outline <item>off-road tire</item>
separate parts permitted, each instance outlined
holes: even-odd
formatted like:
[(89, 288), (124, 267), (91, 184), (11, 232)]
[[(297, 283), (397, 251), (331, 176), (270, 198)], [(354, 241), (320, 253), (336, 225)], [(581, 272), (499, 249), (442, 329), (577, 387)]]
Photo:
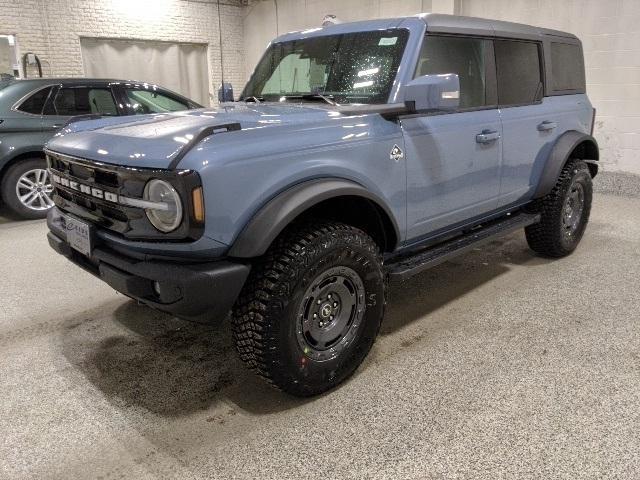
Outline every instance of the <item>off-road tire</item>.
[[(549, 194), (537, 201), (534, 209), (541, 214), (541, 222), (526, 227), (525, 232), (529, 247), (540, 255), (555, 258), (566, 256), (573, 252), (581, 240), (587, 225), (590, 213), (592, 200), (592, 179), (588, 167), (584, 161), (573, 159), (567, 162), (560, 175), (553, 189)], [(583, 197), (582, 211), (573, 231), (569, 230), (563, 222), (569, 198), (576, 189), (580, 189)]]
[[(385, 286), (380, 249), (370, 236), (358, 229), (341, 223), (326, 221), (318, 221), (294, 226), (280, 236), (261, 259), (253, 266), (251, 274), (233, 310), (232, 325), (237, 351), (247, 366), (276, 387), (295, 396), (311, 396), (327, 391), (347, 379), (356, 369), (367, 355), (378, 333), (385, 309)], [(342, 270), (356, 273), (361, 282), (354, 280), (365, 294), (363, 299), (351, 310), (362, 307), (361, 317), (354, 324), (349, 342), (341, 346), (340, 353), (334, 358), (318, 360), (300, 342), (304, 314), (309, 291), (323, 275)]]
[(2, 177), (0, 184), (0, 192), (2, 199), (3, 206), (7, 208), (9, 216), (19, 219), (40, 219), (46, 217), (48, 210), (34, 210), (27, 207), (21, 202), (16, 193), (16, 185), (21, 176), (26, 172), (35, 169), (47, 169), (46, 161), (41, 158), (31, 158), (18, 161), (9, 167)]

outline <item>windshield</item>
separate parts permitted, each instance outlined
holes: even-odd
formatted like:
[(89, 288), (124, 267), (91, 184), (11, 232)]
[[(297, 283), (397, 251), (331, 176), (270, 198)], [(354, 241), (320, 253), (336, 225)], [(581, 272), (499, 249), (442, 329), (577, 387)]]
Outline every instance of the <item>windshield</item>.
[(273, 44), (263, 57), (245, 88), (240, 99), (254, 98), (267, 101), (283, 101), (321, 94), (340, 103), (386, 103), (408, 38), (408, 31), (399, 29), (391, 29), (380, 31), (359, 32), (339, 35), (323, 36)]

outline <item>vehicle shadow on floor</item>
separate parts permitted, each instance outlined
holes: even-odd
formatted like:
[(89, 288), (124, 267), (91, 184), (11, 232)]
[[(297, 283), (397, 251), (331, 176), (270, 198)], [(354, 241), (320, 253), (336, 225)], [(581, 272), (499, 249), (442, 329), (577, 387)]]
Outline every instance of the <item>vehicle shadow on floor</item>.
[[(212, 325), (202, 325), (183, 321), (139, 305), (132, 301), (119, 305), (111, 315), (116, 325), (101, 326), (95, 318), (66, 330), (64, 341), (66, 357), (113, 403), (122, 408), (139, 407), (164, 417), (175, 417), (206, 409), (217, 403), (232, 404), (251, 414), (267, 414), (297, 407), (314, 399), (298, 399), (276, 391), (244, 367), (234, 350), (228, 320)], [(392, 287), (386, 317), (381, 330), (381, 335), (388, 335), (497, 277), (508, 271), (511, 265), (537, 265), (548, 261), (532, 255), (522, 238), (513, 235), (505, 242), (494, 242), (476, 251), (417, 276), (408, 284)]]
[(397, 330), (426, 316), (509, 271), (515, 265), (533, 267), (547, 264), (553, 260), (538, 256), (528, 248), (523, 232), (517, 232), (503, 239), (497, 239), (468, 253), (415, 276), (404, 283), (392, 284), (389, 293), (387, 312), (380, 333), (384, 335), (392, 334)]

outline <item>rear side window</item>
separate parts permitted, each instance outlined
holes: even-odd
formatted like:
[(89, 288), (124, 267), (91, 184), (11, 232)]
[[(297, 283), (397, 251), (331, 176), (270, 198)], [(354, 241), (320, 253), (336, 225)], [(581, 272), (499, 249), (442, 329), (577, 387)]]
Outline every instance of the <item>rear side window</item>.
[(48, 97), (52, 87), (46, 87), (34, 93), (24, 101), (22, 103), (17, 109), (17, 110), (28, 113), (38, 115), (42, 114), (45, 103)]
[(485, 55), (490, 45), (488, 40), (472, 38), (440, 36), (428, 35), (425, 39), (416, 70), (415, 77), (431, 74), (458, 74), (460, 84), (460, 109), (482, 107), (487, 105)]
[(534, 103), (542, 99), (543, 91), (543, 86), (541, 73), (540, 50), (538, 43), (520, 41), (504, 40), (494, 40), (497, 73), (498, 103), (503, 106), (529, 104)]
[(117, 115), (117, 108), (110, 89), (106, 88), (76, 87), (65, 87), (59, 89), (53, 102), (53, 111), (48, 111), (45, 113), (54, 115), (67, 116), (72, 116), (88, 114)]
[(580, 46), (576, 44), (570, 44), (551, 42), (552, 91), (566, 91), (570, 90), (585, 91), (585, 77), (583, 56)]

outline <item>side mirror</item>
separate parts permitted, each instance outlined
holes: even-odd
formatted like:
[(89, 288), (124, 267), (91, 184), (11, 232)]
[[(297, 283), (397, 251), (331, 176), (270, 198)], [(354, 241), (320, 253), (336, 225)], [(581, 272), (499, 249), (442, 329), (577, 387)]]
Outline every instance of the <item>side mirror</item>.
[(224, 83), (218, 90), (218, 100), (220, 103), (225, 102), (234, 102), (234, 97), (233, 88), (231, 83)]
[(404, 86), (404, 102), (410, 112), (430, 110), (433, 111), (449, 111), (458, 109), (460, 93), (459, 78), (457, 74), (431, 74), (418, 77)]

